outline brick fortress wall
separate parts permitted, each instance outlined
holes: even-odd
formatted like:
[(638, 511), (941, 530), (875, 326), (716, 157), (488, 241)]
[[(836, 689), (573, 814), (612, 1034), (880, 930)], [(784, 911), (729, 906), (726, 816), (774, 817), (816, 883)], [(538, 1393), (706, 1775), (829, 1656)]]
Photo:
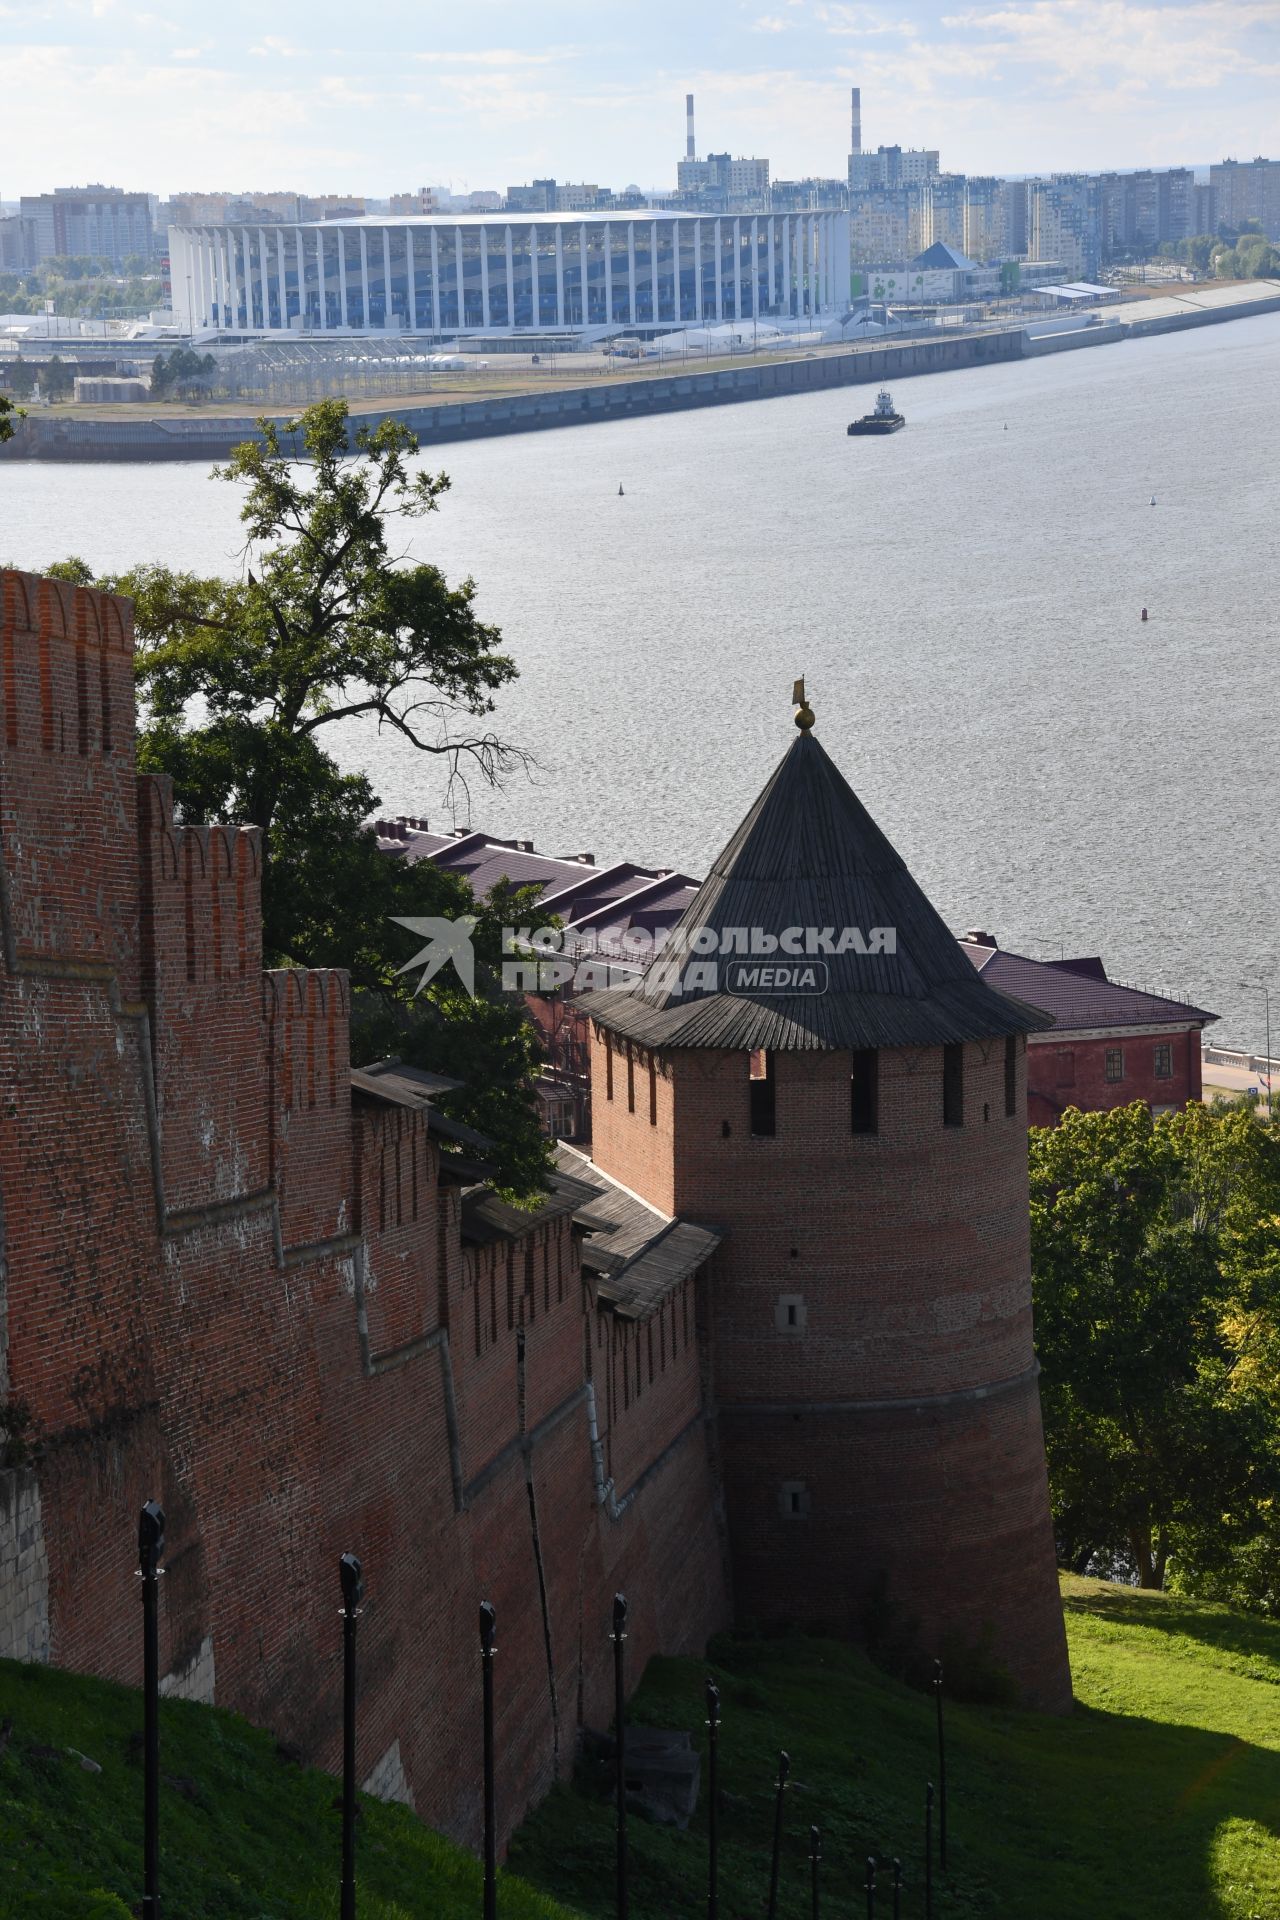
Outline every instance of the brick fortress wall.
[(631, 1596), (630, 1678), (653, 1652), (696, 1652), (728, 1612), (691, 1298), (677, 1294), (649, 1327), (625, 1327), (594, 1305), (567, 1217), (486, 1248), (463, 1244), (458, 1188), (440, 1182), (440, 1157), (419, 1113), (351, 1103), (345, 976), (335, 972), (261, 972), (260, 841), (252, 830), (175, 825), (167, 782), (136, 775), (131, 611), (127, 601), (0, 571), (0, 986), (4, 1097), (0, 1137), (5, 1262), (0, 1270), (0, 1402), (26, 1401), (40, 1446), (35, 1466), (0, 1474), (0, 1650), (138, 1683), (141, 1657), (133, 1571), (137, 1508), (154, 1495), (169, 1515), (160, 1661), (170, 1689), (236, 1707), (324, 1766), (340, 1761), (337, 1555), (352, 1549), (365, 1559), (369, 1595), (361, 1631), (360, 1774), (473, 1844), (480, 1824), (478, 1599), (491, 1598), (499, 1613), (500, 1808), (507, 1832), (571, 1759), (579, 1726), (610, 1721), (609, 1600), (619, 1586)]

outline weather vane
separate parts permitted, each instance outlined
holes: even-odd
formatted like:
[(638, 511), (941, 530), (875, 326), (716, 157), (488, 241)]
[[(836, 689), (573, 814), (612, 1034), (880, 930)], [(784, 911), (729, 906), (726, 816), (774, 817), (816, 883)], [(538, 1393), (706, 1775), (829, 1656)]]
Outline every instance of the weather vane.
[(816, 716), (806, 700), (804, 680), (802, 676), (795, 681), (792, 698), (797, 710), (794, 717), (796, 726), (806, 732), (814, 726)]

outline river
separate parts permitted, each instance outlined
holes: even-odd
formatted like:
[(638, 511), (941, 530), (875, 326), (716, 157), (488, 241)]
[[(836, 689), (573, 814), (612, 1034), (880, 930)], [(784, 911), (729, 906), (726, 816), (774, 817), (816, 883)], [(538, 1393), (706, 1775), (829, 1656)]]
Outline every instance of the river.
[[(1109, 347), (901, 382), (893, 393), (910, 426), (887, 440), (848, 440), (843, 429), (864, 393), (828, 393), (449, 446), (438, 457), (454, 484), (437, 516), (407, 531), (414, 551), (478, 582), (481, 614), (500, 625), (522, 677), (501, 699), (495, 725), (537, 758), (536, 774), (447, 800), (439, 764), (360, 723), (334, 730), (339, 759), (370, 770), (385, 809), (532, 838), (541, 849), (624, 856), (703, 873), (791, 739), (790, 685), (804, 673), (820, 737), (952, 926), (991, 928), (1003, 945), (1034, 954), (1102, 952), (1113, 978), (1183, 993), (1224, 1015), (1216, 1039), (1262, 1048), (1261, 1001), (1238, 983), (1280, 976), (1276, 881), (1280, 860), (1276, 582), (1279, 574), (1280, 314)], [(0, 464), (0, 558), (32, 569), (74, 551), (102, 570), (150, 558), (206, 572), (238, 565), (237, 494), (194, 466)]]

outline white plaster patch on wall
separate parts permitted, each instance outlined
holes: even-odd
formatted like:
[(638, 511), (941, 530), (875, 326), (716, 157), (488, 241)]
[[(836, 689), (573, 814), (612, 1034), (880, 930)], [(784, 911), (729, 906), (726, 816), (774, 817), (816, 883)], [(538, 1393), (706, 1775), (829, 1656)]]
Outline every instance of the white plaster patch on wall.
[(215, 1675), (213, 1639), (206, 1635), (199, 1648), (189, 1661), (160, 1679), (159, 1690), (162, 1696), (186, 1699), (213, 1706), (215, 1699)]
[(39, 1490), (34, 1470), (28, 1468), (0, 1471), (0, 1658), (45, 1663), (49, 1660), (49, 1567), (43, 1528)]
[(413, 1793), (403, 1767), (398, 1738), (386, 1751), (363, 1784), (363, 1791), (381, 1800), (399, 1802), (416, 1811)]

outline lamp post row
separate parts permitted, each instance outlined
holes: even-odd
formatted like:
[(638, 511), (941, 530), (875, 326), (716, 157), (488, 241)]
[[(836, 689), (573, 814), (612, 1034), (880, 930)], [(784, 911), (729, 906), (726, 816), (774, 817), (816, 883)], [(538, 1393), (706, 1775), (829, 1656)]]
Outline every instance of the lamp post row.
[[(142, 1920), (160, 1920), (159, 1861), (159, 1710), (158, 1587), (165, 1544), (165, 1514), (152, 1499), (141, 1508), (138, 1540), (143, 1616), (144, 1782), (143, 1895), (139, 1911)], [(339, 1920), (356, 1920), (355, 1832), (358, 1790), (356, 1773), (357, 1631), (365, 1593), (363, 1566), (356, 1554), (346, 1552), (339, 1559), (343, 1630), (342, 1843)], [(487, 1599), (479, 1605), (483, 1726), (483, 1920), (497, 1920), (497, 1849), (494, 1678), (497, 1615)], [(615, 1693), (615, 1920), (629, 1920), (625, 1675), (628, 1603), (620, 1592), (613, 1600), (612, 1633)], [(705, 1690), (708, 1751), (708, 1861), (707, 1920), (719, 1920), (719, 1744), (722, 1699), (715, 1680), (708, 1677)], [(790, 1773), (790, 1755), (778, 1752), (767, 1920), (776, 1920), (785, 1795)], [(946, 1783), (941, 1661), (934, 1671), (939, 1769), (940, 1865), (946, 1868)], [(874, 1920), (878, 1869), (892, 1868), (893, 1917), (899, 1920), (903, 1879), (901, 1861), (867, 1856), (865, 1886), (867, 1915)], [(924, 1916), (932, 1920), (935, 1786), (926, 1786), (924, 1849)], [(809, 1830), (811, 1920), (820, 1920), (821, 1831), (815, 1824)]]

